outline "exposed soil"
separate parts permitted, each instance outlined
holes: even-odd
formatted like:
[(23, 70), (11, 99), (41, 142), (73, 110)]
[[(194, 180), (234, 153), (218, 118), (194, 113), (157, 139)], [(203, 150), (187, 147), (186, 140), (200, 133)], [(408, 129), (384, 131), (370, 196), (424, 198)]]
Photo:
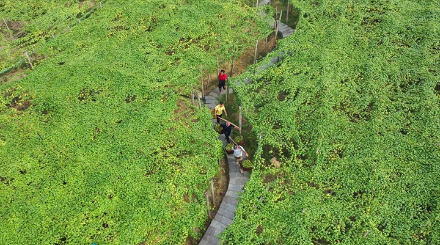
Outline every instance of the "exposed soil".
[(8, 82), (13, 81), (19, 80), (27, 76), (26, 72), (25, 72), (26, 70), (20, 67), (21, 68), (16, 68), (10, 71), (5, 74), (3, 74), (0, 78), (1, 78), (1, 82), (4, 83)]

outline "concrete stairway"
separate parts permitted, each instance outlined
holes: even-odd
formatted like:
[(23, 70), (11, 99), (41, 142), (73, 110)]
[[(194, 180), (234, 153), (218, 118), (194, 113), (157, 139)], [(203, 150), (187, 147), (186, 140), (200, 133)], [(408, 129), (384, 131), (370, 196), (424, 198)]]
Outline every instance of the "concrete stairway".
[[(289, 26), (279, 21), (277, 21), (278, 27), (278, 31), (282, 33), (282, 37), (284, 38), (290, 35), (296, 31)], [(270, 4), (271, 0), (263, 0), (258, 3), (258, 6), (261, 6), (266, 4)], [(271, 24), (271, 27), (274, 28), (276, 27), (273, 22), (273, 24)]]
[[(227, 155), (227, 157), (229, 168), (229, 183), (227, 191), (224, 196), (221, 204), (215, 216), (199, 244), (200, 245), (215, 245), (220, 243), (218, 236), (223, 231), (233, 222), (235, 210), (239, 200), (238, 199), (239, 195), (243, 190), (244, 185), (248, 180), (250, 176), (250, 172), (245, 172), (241, 175), (239, 167), (235, 162), (235, 159), (233, 155)], [(218, 103), (217, 98), (220, 97), (217, 89), (215, 89), (206, 96), (205, 97), (205, 105), (212, 110), (213, 110)], [(227, 143), (224, 133), (217, 138), (223, 142), (223, 147), (225, 147)], [(213, 124), (217, 123), (215, 119), (213, 119)], [(228, 92), (233, 93), (232, 88)]]
[[(230, 179), (227, 192), (226, 192), (221, 204), (215, 217), (208, 228), (200, 242), (199, 245), (215, 245), (220, 243), (219, 237), (218, 235), (224, 231), (233, 221), (236, 207), (239, 201), (238, 198), (250, 176), (250, 172), (245, 172), (241, 175), (239, 166), (237, 166), (233, 155), (227, 155), (227, 158), (229, 166), (229, 177)], [(213, 110), (218, 103), (217, 98), (220, 96), (216, 88), (205, 97), (205, 105), (212, 110)], [(277, 21), (278, 27), (278, 31), (282, 33), (283, 38), (289, 36), (296, 31), (282, 22)], [(280, 57), (274, 57), (269, 64), (264, 64), (259, 68), (263, 70), (279, 62), (282, 58), (283, 53)], [(224, 135), (222, 134), (217, 138), (223, 142), (223, 147), (225, 147), (227, 143)], [(265, 4), (269, 4), (271, 0), (261, 0), (258, 5), (260, 6)], [(243, 83), (248, 83), (252, 81), (246, 79)], [(214, 119), (211, 121), (216, 125), (216, 120)], [(228, 92), (233, 93), (232, 88)], [(272, 27), (274, 28), (274, 22)]]

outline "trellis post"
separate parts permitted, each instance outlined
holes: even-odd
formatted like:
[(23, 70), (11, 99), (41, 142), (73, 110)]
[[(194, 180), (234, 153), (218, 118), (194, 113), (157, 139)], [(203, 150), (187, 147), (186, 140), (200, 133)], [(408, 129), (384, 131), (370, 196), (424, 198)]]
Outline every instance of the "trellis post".
[(197, 91), (197, 93), (199, 108), (203, 107), (202, 106), (201, 99), (201, 92)]
[(225, 85), (226, 89), (226, 99), (225, 99), (227, 103), (228, 101), (229, 89), (228, 85)]
[(217, 53), (216, 57), (217, 61), (217, 74), (221, 73), (219, 71), (219, 56)]
[(33, 69), (33, 65), (31, 61), (30, 56), (29, 57), (28, 52), (25, 52), (25, 56), (26, 56), (31, 67), (31, 69)]
[(254, 64), (255, 64), (257, 60), (257, 56), (258, 44), (258, 40), (257, 38), (256, 42), (254, 56)]
[(195, 101), (194, 100), (194, 91), (193, 84), (191, 84), (191, 98), (193, 106)]
[(268, 37), (266, 37), (265, 42), (265, 49), (267, 55), (268, 52)]
[(8, 25), (4, 18), (3, 19), (4, 23), (9, 31), (11, 30)]
[(209, 91), (210, 81), (210, 75), (208, 72), (208, 80), (207, 85)]
[(215, 197), (214, 186), (212, 178), (211, 180), (210, 183), (211, 181), (211, 186), (212, 198), (212, 202), (215, 208)]
[(239, 106), (239, 130), (241, 136), (242, 130), (242, 106)]
[(278, 20), (277, 15), (277, 8), (276, 6), (275, 13), (275, 19), (274, 17), (275, 21), (275, 43), (276, 45), (278, 34), (277, 36), (278, 32), (278, 23), (277, 18)]
[(207, 207), (208, 217), (211, 218), (210, 212), (210, 208), (209, 201), (208, 193), (205, 194), (206, 198)]
[(203, 73), (202, 66), (200, 67), (201, 77), (201, 84), (202, 98), (204, 98), (205, 97), (204, 92), (204, 88), (203, 77)]
[(232, 56), (232, 65), (231, 66), (230, 77), (234, 76), (233, 75), (234, 62), (235, 60), (234, 56)]

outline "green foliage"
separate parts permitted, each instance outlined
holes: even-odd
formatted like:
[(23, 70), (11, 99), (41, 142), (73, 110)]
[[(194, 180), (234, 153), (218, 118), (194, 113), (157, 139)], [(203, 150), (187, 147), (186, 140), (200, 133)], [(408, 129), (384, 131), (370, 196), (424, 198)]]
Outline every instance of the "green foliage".
[(236, 142), (240, 142), (243, 141), (243, 136), (242, 135), (238, 135), (238, 136), (234, 138), (235, 143)]
[(224, 233), (223, 240), (234, 244), (440, 244), (439, 204), (440, 164), (440, 114), (439, 71), (440, 10), (436, 1), (369, 1), (365, 3), (348, 1), (301, 1), (293, 2), (294, 6), (300, 8), (302, 14), (294, 36), (278, 41), (278, 50), (263, 63), (283, 53), (282, 62), (265, 70), (260, 69), (260, 63), (238, 79), (253, 79), (250, 84), (233, 85), (242, 103), (244, 113), (256, 134), (262, 135), (254, 162), (254, 171), (239, 204), (233, 224)]
[(187, 239), (200, 237), (199, 230), (204, 228), (207, 218), (204, 193), (211, 179), (218, 171), (217, 159), (222, 156), (222, 148), (212, 127), (209, 111), (196, 108), (186, 100), (192, 84), (198, 84), (199, 68), (202, 63), (215, 68), (215, 44), (229, 49), (234, 41), (240, 40), (239, 45), (247, 46), (243, 32), (236, 30), (250, 29), (248, 35), (259, 35), (265, 31), (254, 29), (254, 24), (261, 21), (247, 8), (239, 8), (237, 1), (222, 2), (205, 0), (200, 1), (136, 0), (132, 1), (109, 1), (85, 21), (44, 45), (39, 52), (47, 58), (22, 80), (0, 84), (0, 179), (1, 183), (0, 208), (0, 244), (140, 244), (184, 244)]
[(247, 159), (243, 161), (242, 164), (244, 168), (249, 168), (253, 167), (253, 165), (251, 161)]
[(0, 52), (0, 71), (5, 69), (13, 65), (23, 57), (25, 52), (31, 53), (30, 50), (34, 50), (52, 39), (52, 35), (57, 36), (68, 30), (68, 27), (77, 24), (79, 19), (83, 19), (92, 11), (97, 7), (96, 2), (88, 0), (82, 1), (57, 1), (17, 0), (6, 0), (1, 4), (0, 13), (3, 19), (7, 22), (9, 30), (4, 26), (5, 32), (0, 32), (0, 38), (2, 45)]
[(228, 150), (231, 150), (233, 148), (234, 144), (232, 143), (228, 143), (225, 148)]

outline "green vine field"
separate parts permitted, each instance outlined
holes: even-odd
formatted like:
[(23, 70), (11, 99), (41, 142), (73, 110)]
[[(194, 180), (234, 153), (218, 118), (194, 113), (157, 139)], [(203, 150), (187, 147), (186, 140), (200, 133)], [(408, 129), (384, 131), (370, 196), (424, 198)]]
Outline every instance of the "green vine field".
[[(156, 0), (112, 1), (104, 3), (87, 18), (55, 38), (42, 42), (34, 52), (44, 57), (22, 80), (0, 83), (0, 223), (0, 244), (182, 244), (194, 242), (201, 237), (208, 221), (205, 196), (210, 181), (219, 171), (218, 160), (222, 155), (221, 143), (215, 139), (219, 135), (212, 130), (209, 111), (190, 104), (191, 85), (198, 88), (201, 65), (206, 72), (216, 71), (216, 55), (223, 62), (240, 53), (270, 31), (264, 19), (260, 19), (254, 10), (237, 1), (183, 0), (178, 1)], [(14, 12), (15, 21), (33, 19), (60, 19), (63, 14), (69, 20), (73, 10), (68, 8), (62, 14), (49, 11), (55, 4), (57, 9), (75, 5), (79, 1), (60, 1), (42, 2), (34, 1), (23, 7), (23, 12)], [(26, 8), (36, 8), (35, 3), (40, 11), (29, 12)], [(12, 6), (17, 1), (6, 1), (6, 6)]]
[[(98, 7), (95, 2), (87, 0), (85, 1), (53, 1), (47, 2), (43, 1), (31, 0), (24, 1), (20, 0), (7, 0), (0, 3), (0, 15), (2, 16), (0, 34), (0, 41), (1, 45), (0, 52), (0, 72), (18, 63), (21, 59), (25, 59), (25, 51), (31, 55), (35, 49), (39, 47), (51, 39), (60, 35), (68, 30), (69, 26), (73, 26), (86, 17)], [(34, 55), (33, 58), (38, 58)]]
[[(440, 76), (440, 9), (437, 1), (316, 1), (296, 0), (291, 3), (301, 11), (296, 33), (290, 37), (279, 41), (277, 50), (261, 63), (269, 62), (273, 57), (280, 56), (280, 63), (264, 70), (259, 63), (235, 80), (241, 82), (233, 86), (242, 104), (245, 115), (255, 134), (261, 136), (252, 175), (240, 200), (234, 221), (221, 238), (225, 244), (440, 244)], [(243, 79), (251, 80), (250, 84), (244, 84)]]

